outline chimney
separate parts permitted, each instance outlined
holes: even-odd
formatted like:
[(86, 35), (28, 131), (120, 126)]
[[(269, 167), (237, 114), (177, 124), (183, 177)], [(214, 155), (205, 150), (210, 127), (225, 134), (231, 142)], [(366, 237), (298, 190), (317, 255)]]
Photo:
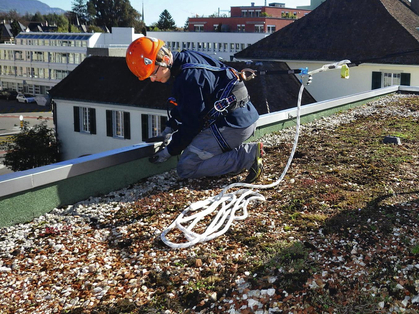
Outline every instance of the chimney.
[(416, 13), (418, 16), (419, 14), (419, 0), (411, 0), (411, 8), (415, 14)]

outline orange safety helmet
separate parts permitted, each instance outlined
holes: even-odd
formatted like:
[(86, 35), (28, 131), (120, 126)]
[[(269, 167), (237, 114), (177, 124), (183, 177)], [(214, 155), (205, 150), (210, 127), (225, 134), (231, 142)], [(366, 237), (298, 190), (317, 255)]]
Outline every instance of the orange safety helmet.
[(128, 48), (126, 54), (126, 61), (129, 68), (131, 72), (139, 78), (139, 80), (144, 80), (150, 77), (154, 70), (156, 62), (156, 58), (159, 51), (165, 44), (162, 40), (151, 37), (143, 36), (133, 41)]

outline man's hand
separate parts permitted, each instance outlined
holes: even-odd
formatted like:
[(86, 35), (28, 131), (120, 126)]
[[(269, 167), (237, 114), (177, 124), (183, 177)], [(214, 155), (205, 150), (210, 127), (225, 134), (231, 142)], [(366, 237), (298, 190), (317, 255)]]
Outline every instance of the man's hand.
[(162, 138), (163, 136), (163, 145), (166, 146), (170, 143), (171, 137), (174, 130), (170, 127), (166, 127), (162, 133), (161, 134)]
[(171, 156), (168, 151), (166, 147), (164, 149), (156, 153), (156, 154), (149, 158), (149, 161), (154, 164), (159, 163), (166, 162), (164, 161), (168, 160)]

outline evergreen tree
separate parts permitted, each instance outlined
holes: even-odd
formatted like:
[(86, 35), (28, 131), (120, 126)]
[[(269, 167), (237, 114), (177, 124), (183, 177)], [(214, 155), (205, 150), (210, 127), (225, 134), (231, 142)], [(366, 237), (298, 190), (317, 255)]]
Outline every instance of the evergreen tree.
[(160, 15), (157, 24), (157, 26), (159, 29), (164, 31), (173, 30), (176, 28), (175, 23), (170, 13), (166, 10), (164, 10)]
[(88, 16), (87, 5), (85, 2), (85, 0), (75, 0), (72, 4), (72, 10), (75, 14), (80, 24), (87, 24), (88, 22)]
[(16, 20), (14, 20), (11, 24), (11, 31), (14, 37), (15, 35), (15, 37), (21, 32), (21, 28), (18, 21)]
[(31, 21), (34, 22), (38, 22), (43, 23), (45, 22), (44, 20), (44, 16), (39, 12), (37, 12), (32, 16)]

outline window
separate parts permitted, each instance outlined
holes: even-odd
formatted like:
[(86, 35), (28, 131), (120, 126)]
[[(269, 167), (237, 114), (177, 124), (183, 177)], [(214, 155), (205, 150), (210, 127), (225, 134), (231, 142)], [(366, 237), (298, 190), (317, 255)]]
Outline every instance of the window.
[(112, 110), (106, 110), (106, 118), (107, 136), (110, 137), (125, 139), (131, 139), (130, 132), (130, 113), (128, 112)]
[(61, 70), (57, 70), (56, 69), (55, 74), (56, 79), (61, 80), (65, 78), (70, 72), (71, 71)]
[(274, 33), (276, 30), (276, 26), (274, 25), (268, 25), (267, 28), (267, 32), (270, 33)]
[(90, 134), (96, 134), (96, 111), (94, 108), (82, 107), (75, 106), (74, 108), (73, 106), (74, 124), (74, 131), (77, 132), (85, 133)]
[(142, 114), (144, 115), (141, 115), (142, 137), (143, 142), (144, 141), (150, 138), (157, 136), (162, 132), (166, 125), (167, 118), (163, 116), (153, 115), (148, 115)]
[(264, 25), (255, 25), (255, 33), (263, 33), (264, 31)]
[(61, 55), (61, 63), (68, 63), (68, 55), (70, 54), (64, 53), (62, 54)]
[(237, 31), (240, 32), (245, 32), (245, 25), (243, 24), (237, 24)]
[(400, 85), (401, 78), (401, 74), (399, 73), (384, 73), (384, 78), (383, 87), (384, 87), (395, 85)]
[(39, 52), (35, 51), (32, 56), (33, 60), (34, 61), (38, 61), (42, 62), (43, 60), (43, 52)]
[(21, 51), (15, 51), (15, 60), (23, 60), (23, 52)]
[(194, 31), (197, 32), (203, 32), (204, 30), (204, 25), (194, 25)]
[(401, 85), (410, 86), (411, 73), (403, 73), (381, 72), (372, 72), (372, 89), (376, 89), (378, 88), (385, 87), (393, 85)]
[(214, 32), (218, 31), (219, 27), (219, 24), (214, 24), (213, 26), (213, 30)]

